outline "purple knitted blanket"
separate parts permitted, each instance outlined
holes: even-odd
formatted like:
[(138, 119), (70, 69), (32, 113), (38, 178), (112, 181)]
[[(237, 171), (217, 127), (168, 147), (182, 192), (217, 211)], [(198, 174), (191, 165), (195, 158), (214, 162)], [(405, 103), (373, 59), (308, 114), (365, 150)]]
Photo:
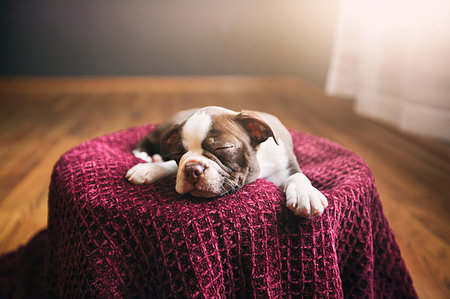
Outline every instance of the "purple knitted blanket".
[(174, 188), (175, 179), (167, 179), (150, 185), (133, 185), (123, 178), (129, 167), (140, 161), (129, 153), (139, 139), (154, 127), (148, 126), (126, 130), (98, 138), (77, 146), (62, 156), (55, 166), (50, 187), (49, 202), (48, 240), (45, 267), (46, 288), (52, 297), (97, 297), (102, 298), (157, 297), (202, 297), (213, 298), (236, 297), (270, 298), (281, 297), (316, 297), (337, 298), (348, 297), (393, 298), (416, 297), (410, 278), (391, 230), (384, 215), (371, 172), (361, 158), (344, 148), (324, 139), (292, 131), (296, 154), (303, 171), (331, 203), (324, 214), (310, 221), (294, 216), (285, 206), (285, 194), (275, 185), (260, 179), (231, 195), (207, 200), (178, 195)]

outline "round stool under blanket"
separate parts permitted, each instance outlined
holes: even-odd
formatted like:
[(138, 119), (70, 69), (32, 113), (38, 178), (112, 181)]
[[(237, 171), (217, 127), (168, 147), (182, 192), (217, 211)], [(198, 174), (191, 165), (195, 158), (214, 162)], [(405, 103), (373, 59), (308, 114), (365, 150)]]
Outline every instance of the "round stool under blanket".
[(125, 179), (125, 173), (132, 166), (142, 161), (130, 154), (136, 143), (155, 126), (151, 125), (126, 130), (94, 139), (80, 145), (65, 153), (55, 165), (50, 186), (46, 278), (52, 295), (59, 297), (131, 298), (194, 297), (218, 298), (229, 297), (252, 297), (256, 298), (298, 296), (311, 297), (415, 297), (415, 291), (393, 235), (384, 215), (371, 172), (362, 159), (350, 151), (325, 139), (292, 131), (296, 156), (303, 171), (317, 188), (328, 198), (329, 206), (323, 215), (310, 220), (297, 217), (285, 207), (285, 193), (273, 184), (260, 179), (230, 195), (211, 199), (202, 199), (178, 195), (175, 191), (175, 178), (165, 179), (149, 185), (134, 185)]

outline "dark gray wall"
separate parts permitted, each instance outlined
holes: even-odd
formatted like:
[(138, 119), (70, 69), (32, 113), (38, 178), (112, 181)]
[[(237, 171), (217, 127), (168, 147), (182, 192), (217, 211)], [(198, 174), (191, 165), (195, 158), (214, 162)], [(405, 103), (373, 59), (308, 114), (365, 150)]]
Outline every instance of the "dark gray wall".
[(2, 40), (0, 48), (0, 75), (231, 75), (235, 74), (252, 75), (300, 75), (323, 86), (328, 65), (337, 9), (337, 0), (285, 1), (218, 1), (214, 0), (206, 1), (80, 0), (74, 1), (46, 0), (2, 1), (1, 8), (1, 30)]

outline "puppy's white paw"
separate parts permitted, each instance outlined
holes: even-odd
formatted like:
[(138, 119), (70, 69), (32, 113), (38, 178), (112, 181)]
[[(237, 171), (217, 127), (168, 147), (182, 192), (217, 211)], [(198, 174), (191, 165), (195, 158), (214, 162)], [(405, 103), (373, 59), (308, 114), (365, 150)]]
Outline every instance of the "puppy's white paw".
[(140, 163), (134, 166), (127, 171), (126, 177), (129, 181), (135, 184), (143, 184), (152, 183), (160, 179), (170, 176), (175, 175), (177, 171), (178, 167), (175, 161), (169, 161), (165, 162), (158, 162)]
[(308, 178), (301, 173), (296, 173), (288, 178), (285, 189), (286, 195), (286, 204), (289, 209), (295, 213), (293, 214), (309, 219), (322, 214), (328, 205), (328, 201), (324, 195), (314, 187), (311, 184)]
[(165, 168), (158, 163), (154, 163), (150, 162), (151, 163), (140, 163), (134, 166), (127, 171), (126, 177), (129, 181), (135, 184), (145, 184), (154, 182), (165, 176), (166, 172)]
[(152, 157), (149, 156), (147, 152), (143, 152), (136, 149), (135, 148), (132, 152), (133, 155), (138, 158), (147, 162), (152, 162)]
[(153, 181), (152, 178), (151, 168), (152, 163), (139, 163), (127, 171), (126, 177), (129, 181), (135, 184), (141, 184), (150, 183)]

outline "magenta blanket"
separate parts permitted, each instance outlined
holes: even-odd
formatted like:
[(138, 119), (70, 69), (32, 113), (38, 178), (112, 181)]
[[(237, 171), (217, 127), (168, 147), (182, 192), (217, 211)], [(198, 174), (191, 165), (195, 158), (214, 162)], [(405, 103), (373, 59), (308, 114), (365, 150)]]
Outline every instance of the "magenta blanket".
[(147, 126), (127, 130), (98, 138), (77, 146), (63, 155), (54, 167), (49, 196), (48, 244), (45, 276), (51, 296), (68, 297), (128, 298), (196, 297), (216, 298), (233, 297), (273, 298), (280, 297), (314, 297), (337, 298), (348, 297), (393, 298), (416, 297), (410, 277), (401, 256), (393, 234), (384, 215), (371, 172), (361, 158), (344, 148), (324, 139), (292, 131), (296, 154), (303, 171), (328, 199), (330, 204), (325, 214), (310, 221), (295, 216), (285, 208), (285, 197), (283, 192), (273, 184), (260, 179), (231, 195), (207, 200), (177, 195), (174, 189), (174, 179), (168, 179), (149, 185), (133, 185), (123, 178), (129, 167), (141, 161), (129, 153), (139, 139), (154, 127)]

